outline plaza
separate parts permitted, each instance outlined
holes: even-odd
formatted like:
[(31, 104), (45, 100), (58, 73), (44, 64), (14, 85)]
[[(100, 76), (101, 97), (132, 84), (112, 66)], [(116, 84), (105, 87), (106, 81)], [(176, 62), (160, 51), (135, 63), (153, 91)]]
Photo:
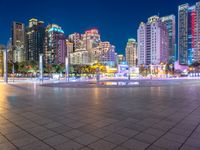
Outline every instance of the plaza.
[(192, 80), (184, 81), (163, 81), (158, 84), (146, 86), (135, 86), (131, 87), (117, 86), (111, 86), (104, 84), (99, 86), (94, 83), (88, 84), (82, 88), (81, 84), (73, 83), (56, 83), (40, 84), (36, 82), (30, 82), (12, 83), (8, 84), (0, 83), (0, 150), (168, 150), (200, 150), (200, 91), (200, 80)]

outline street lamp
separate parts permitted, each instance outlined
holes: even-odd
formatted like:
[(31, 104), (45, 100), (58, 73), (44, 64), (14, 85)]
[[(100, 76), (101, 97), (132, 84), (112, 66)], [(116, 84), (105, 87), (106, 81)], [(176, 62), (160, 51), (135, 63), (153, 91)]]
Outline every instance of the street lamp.
[(7, 53), (7, 49), (4, 45), (0, 45), (0, 50), (3, 50), (4, 66), (4, 82), (7, 83), (8, 83), (8, 62)]
[(40, 54), (39, 57), (39, 62), (40, 76), (40, 82), (41, 80), (43, 84), (43, 54)]
[(66, 72), (67, 82), (69, 82), (69, 60), (67, 56), (65, 59), (65, 69), (66, 71), (65, 74)]
[(130, 69), (131, 67), (129, 65), (128, 75), (128, 79), (130, 82), (131, 78), (131, 70)]
[(152, 70), (153, 66), (154, 65), (150, 64), (150, 77), (152, 80)]
[(96, 69), (96, 80), (98, 84), (100, 80), (100, 68), (98, 66)]

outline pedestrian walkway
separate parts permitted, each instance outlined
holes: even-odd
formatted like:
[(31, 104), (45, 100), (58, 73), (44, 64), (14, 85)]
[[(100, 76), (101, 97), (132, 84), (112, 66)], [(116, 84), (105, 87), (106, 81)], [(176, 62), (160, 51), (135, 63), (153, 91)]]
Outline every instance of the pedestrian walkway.
[(47, 87), (32, 83), (22, 84), (0, 84), (0, 150), (167, 150), (200, 150), (200, 144), (200, 84), (189, 84), (154, 87), (118, 88), (81, 88), (77, 87), (71, 88)]

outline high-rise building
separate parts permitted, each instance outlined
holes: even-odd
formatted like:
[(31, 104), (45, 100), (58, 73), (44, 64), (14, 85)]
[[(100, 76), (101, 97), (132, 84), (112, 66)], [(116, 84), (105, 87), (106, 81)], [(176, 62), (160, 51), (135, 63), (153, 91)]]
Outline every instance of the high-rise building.
[(179, 63), (182, 65), (191, 65), (193, 62), (200, 61), (200, 2), (197, 2), (195, 5), (191, 6), (188, 5), (190, 4), (184, 4), (179, 6), (178, 11), (178, 40)]
[(0, 50), (0, 76), (3, 76), (3, 51)]
[(73, 49), (74, 44), (72, 42), (68, 42), (70, 41), (66, 39), (66, 45), (68, 54), (69, 53), (73, 53), (74, 52)]
[(115, 48), (114, 44), (113, 46), (112, 44), (109, 50), (108, 49), (107, 56), (106, 55), (107, 59), (106, 63), (103, 63), (109, 66), (110, 67), (116, 67), (117, 65), (117, 56), (116, 58), (117, 54)]
[(30, 19), (29, 21), (29, 25), (26, 30), (26, 60), (37, 61), (39, 61), (39, 54), (44, 53), (44, 48), (45, 32), (45, 28), (44, 23), (43, 21), (39, 21), (36, 19)]
[(164, 24), (166, 27), (168, 34), (168, 39), (169, 41), (168, 40), (169, 52), (169, 58), (168, 62), (170, 63), (174, 63), (177, 59), (176, 43), (176, 20), (174, 15), (171, 15), (163, 17), (162, 16), (161, 20)]
[(137, 47), (138, 55), (138, 64), (146, 64), (146, 43), (147, 45), (146, 40), (146, 25), (143, 21), (142, 24), (141, 22), (138, 30), (137, 33), (138, 49)]
[(137, 44), (135, 39), (129, 39), (127, 43), (126, 50), (126, 60), (129, 66), (132, 67), (136, 66), (137, 64)]
[(92, 30), (88, 30), (85, 32), (86, 33), (82, 35), (83, 44), (83, 48), (84, 48), (88, 51), (89, 57), (89, 61), (90, 63), (94, 63), (95, 60), (93, 56), (93, 51), (92, 53), (93, 48), (99, 47), (98, 46), (101, 41), (99, 31), (96, 29), (90, 29)]
[(56, 64), (65, 63), (65, 58), (67, 55), (66, 36), (65, 38), (64, 32), (61, 27), (55, 24), (49, 24), (46, 29), (45, 44), (45, 62), (48, 64)]
[(73, 43), (73, 52), (77, 51), (75, 50), (77, 49), (81, 49), (83, 45), (82, 43), (82, 39), (81, 34), (77, 33), (74, 33), (68, 36), (68, 38), (69, 42)]
[(91, 52), (92, 54), (91, 53), (92, 57), (92, 63), (96, 63), (100, 62), (101, 50), (99, 45), (98, 47), (92, 48)]
[(117, 56), (117, 64), (120, 64), (125, 61), (125, 59), (124, 55), (120, 54), (118, 55)]
[(117, 57), (115, 49), (115, 46), (111, 45), (110, 42), (101, 42), (99, 31), (96, 29), (90, 29), (92, 30), (88, 30), (83, 34), (76, 33), (69, 35), (68, 46), (69, 48), (69, 41), (72, 45), (73, 43), (73, 52), (71, 47), (70, 49), (71, 51), (70, 54), (70, 62), (73, 64), (90, 64), (101, 63), (112, 67), (117, 65)]
[(88, 65), (89, 64), (89, 60), (88, 62), (89, 59), (88, 56), (89, 58), (88, 53), (89, 52), (85, 49), (79, 49), (78, 51), (78, 48), (75, 52), (71, 53), (70, 54), (70, 64), (81, 65)]
[(116, 53), (115, 46), (110, 44), (110, 42), (100, 42), (99, 45), (99, 62), (105, 65), (109, 65), (108, 66), (112, 67), (116, 66), (117, 59), (116, 57)]
[(7, 43), (7, 49), (8, 57), (8, 61), (13, 62), (14, 62), (13, 59), (13, 48), (12, 43), (12, 39), (11, 37)]
[(111, 46), (110, 42), (100, 42), (99, 45), (100, 56), (99, 59), (101, 63), (102, 61), (102, 63), (107, 61), (108, 59), (107, 54), (108, 56), (108, 51), (110, 50), (112, 45)]
[(141, 23), (138, 30), (138, 64), (141, 65), (141, 64), (146, 65), (157, 65), (161, 63), (168, 63), (168, 56), (169, 50), (168, 41), (169, 43), (168, 32), (165, 23), (164, 24), (158, 16), (153, 16), (149, 18), (147, 23)]
[(12, 27), (12, 47), (13, 53), (12, 51), (13, 55), (13, 62), (21, 62), (25, 61), (25, 27), (23, 23), (17, 22), (13, 22)]

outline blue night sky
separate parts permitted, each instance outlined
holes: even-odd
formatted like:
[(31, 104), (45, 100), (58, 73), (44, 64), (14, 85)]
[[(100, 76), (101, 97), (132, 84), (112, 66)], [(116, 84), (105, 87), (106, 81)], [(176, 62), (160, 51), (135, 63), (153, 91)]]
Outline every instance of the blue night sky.
[(55, 23), (61, 26), (65, 32), (66, 35), (70, 34), (74, 32), (78, 32), (83, 33), (86, 29), (96, 28), (100, 30), (102, 41), (110, 41), (114, 45), (116, 45), (116, 49), (118, 53), (124, 53), (124, 51), (128, 38), (137, 38), (137, 29), (141, 21), (146, 22), (148, 17), (159, 14), (161, 16), (173, 14), (177, 15), (178, 9), (178, 5), (186, 3), (194, 4), (198, 0), (58, 0), (54, 1), (48, 0), (0, 0), (0, 43), (6, 44), (8, 40), (11, 35), (11, 25), (12, 21), (17, 21), (22, 22), (28, 25), (28, 20), (31, 18), (37, 18), (43, 21), (47, 24), (50, 23)]

